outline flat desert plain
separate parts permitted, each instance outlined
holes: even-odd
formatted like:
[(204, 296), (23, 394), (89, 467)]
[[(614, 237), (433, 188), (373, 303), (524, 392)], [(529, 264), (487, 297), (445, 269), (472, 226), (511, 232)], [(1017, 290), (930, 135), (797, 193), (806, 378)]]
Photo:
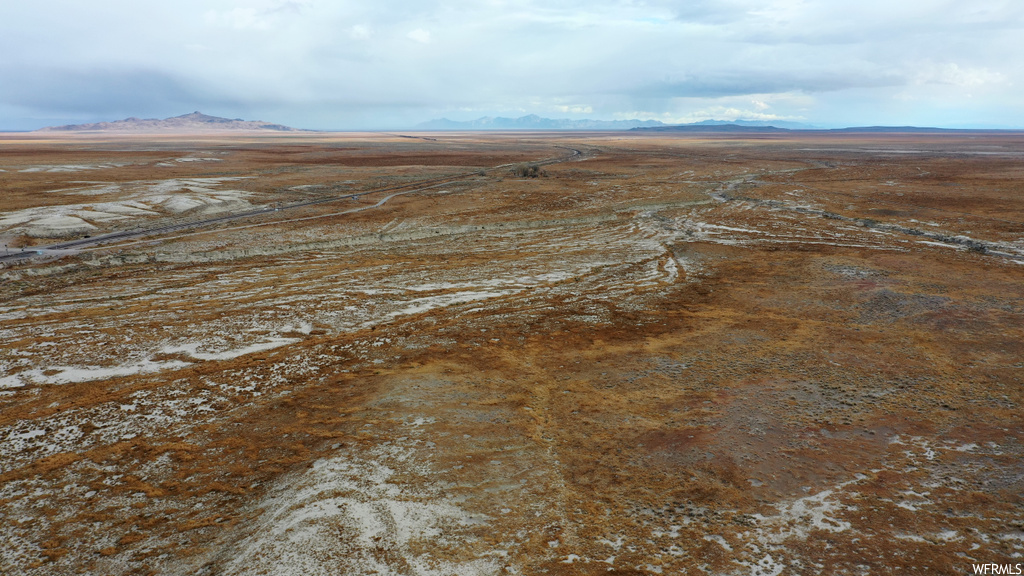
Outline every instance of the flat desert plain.
[(1017, 564), (1024, 553), (1024, 136), (1017, 134), (674, 134), (620, 133), (374, 133), (205, 136), (1, 135), (0, 232), (5, 251), (0, 286), (0, 570), (7, 575), (122, 574), (296, 575), (961, 574), (982, 563)]

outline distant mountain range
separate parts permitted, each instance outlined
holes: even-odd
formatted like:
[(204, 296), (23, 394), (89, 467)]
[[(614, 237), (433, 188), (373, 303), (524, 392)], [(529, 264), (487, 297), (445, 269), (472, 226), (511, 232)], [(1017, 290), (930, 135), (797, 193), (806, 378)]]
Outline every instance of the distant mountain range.
[(906, 126), (875, 126), (826, 129), (803, 123), (779, 120), (708, 120), (685, 124), (668, 124), (655, 120), (642, 120), (636, 119), (611, 121), (584, 119), (580, 120), (543, 118), (537, 115), (529, 115), (517, 118), (485, 117), (468, 121), (455, 121), (444, 118), (421, 123), (416, 126), (416, 130), (568, 130), (627, 130), (653, 132), (728, 133), (781, 133), (793, 131), (825, 133), (898, 133), (1018, 132), (1014, 130), (954, 129)]
[(926, 127), (902, 126), (877, 126), (825, 129), (808, 127), (804, 128), (789, 128), (770, 125), (760, 125), (749, 123), (740, 124), (734, 123), (702, 122), (702, 123), (634, 128), (631, 130), (653, 132), (716, 133), (786, 133), (791, 132), (814, 133), (913, 133), (922, 134), (945, 133), (1020, 133), (1020, 130), (1006, 129), (957, 129)]
[(760, 125), (729, 123), (700, 123), (673, 125), (668, 125), (653, 127), (640, 127), (632, 129), (637, 130), (655, 132), (664, 132), (727, 133), (731, 132), (742, 133), (758, 133), (789, 132), (793, 129), (767, 125)]
[[(668, 124), (655, 120), (631, 120), (553, 119), (531, 114), (517, 118), (483, 117), (468, 121), (455, 121), (444, 118), (421, 123), (416, 126), (416, 130), (463, 130), (472, 131), (501, 130), (548, 130), (611, 131), (628, 130), (662, 132), (731, 133), (764, 133), (798, 131), (820, 132), (897, 133), (991, 132), (1020, 132), (1016, 130), (993, 130), (951, 129), (904, 126), (881, 126), (823, 129), (807, 124), (785, 121), (739, 120), (730, 121), (710, 120), (686, 124)], [(212, 116), (197, 112), (163, 119), (144, 119), (132, 117), (117, 121), (45, 127), (35, 132), (54, 132), (165, 133), (256, 132), (308, 132), (310, 131), (262, 121), (250, 121)]]
[(421, 130), (625, 130), (638, 129), (669, 130), (679, 126), (709, 127), (714, 126), (775, 127), (797, 129), (809, 129), (814, 127), (804, 124), (785, 121), (756, 121), (738, 120), (734, 121), (708, 120), (690, 124), (669, 125), (657, 120), (643, 120), (635, 119), (610, 121), (586, 119), (550, 119), (531, 114), (517, 118), (493, 117), (482, 117), (475, 120), (463, 121), (455, 121), (444, 118), (432, 120), (418, 124), (415, 128)]
[(482, 117), (476, 120), (464, 121), (455, 121), (444, 118), (429, 121), (418, 124), (415, 128), (421, 130), (626, 130), (641, 127), (650, 127), (665, 126), (662, 122), (655, 120), (617, 120), (613, 121), (582, 119), (583, 120), (543, 118), (537, 115), (528, 115), (517, 118), (493, 117)]
[(259, 121), (247, 121), (240, 119), (230, 119), (207, 115), (197, 111), (192, 113), (165, 119), (143, 119), (132, 117), (117, 121), (47, 127), (37, 130), (37, 132), (135, 132), (139, 133), (174, 132), (264, 131), (291, 132), (302, 130), (282, 125)]
[(1004, 129), (986, 128), (982, 129), (964, 128), (946, 128), (926, 127), (904, 126), (868, 126), (864, 127), (854, 127), (840, 128), (828, 130), (830, 132), (858, 132), (862, 133), (866, 132), (875, 133), (934, 133), (957, 132), (1021, 132), (1017, 129)]
[(741, 127), (757, 127), (780, 128), (799, 130), (816, 129), (813, 125), (797, 122), (778, 120), (735, 120), (731, 121), (719, 120), (706, 120), (687, 124), (667, 125), (671, 127), (681, 126), (686, 127), (734, 126)]

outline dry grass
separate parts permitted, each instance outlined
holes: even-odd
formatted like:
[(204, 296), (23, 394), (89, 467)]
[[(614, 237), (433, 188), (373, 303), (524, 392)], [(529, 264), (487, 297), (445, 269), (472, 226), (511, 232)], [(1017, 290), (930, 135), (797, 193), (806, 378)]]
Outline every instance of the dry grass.
[[(269, 217), (5, 270), (0, 315), (0, 438), (0, 525), (9, 545), (0, 555), (3, 573), (359, 573), (387, 569), (412, 573), (497, 573), (507, 565), (527, 574), (748, 573), (783, 566), (800, 573), (956, 573), (976, 562), (1008, 562), (1021, 551), (1021, 360), (1024, 350), (1019, 139), (877, 138), (692, 139), (613, 134), (499, 136), (438, 134), (435, 140), (359, 135), (192, 142), (16, 142), (7, 165), (137, 162), (87, 176), (98, 181), (156, 179), (153, 162), (223, 150), (225, 161), (168, 168), (173, 178), (230, 174), (259, 176), (243, 182), (257, 203), (342, 189), (472, 172), (448, 184), (397, 197), (377, 208), (341, 215), (348, 208), (374, 205), (379, 195)], [(39, 192), (84, 176), (0, 172), (13, 196), (5, 211), (50, 203)], [(565, 155), (560, 145), (583, 150), (586, 159), (545, 166), (546, 178), (510, 178), (506, 170), (485, 168)], [(986, 243), (986, 252), (970, 251), (955, 237)]]

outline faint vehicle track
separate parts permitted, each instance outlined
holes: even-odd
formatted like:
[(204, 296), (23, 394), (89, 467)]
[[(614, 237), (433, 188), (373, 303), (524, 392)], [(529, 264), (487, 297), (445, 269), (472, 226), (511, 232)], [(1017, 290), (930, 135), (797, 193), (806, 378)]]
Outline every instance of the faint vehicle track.
[[(709, 193), (712, 198), (721, 202), (747, 202), (754, 206), (786, 211), (852, 223), (865, 228), (925, 238), (929, 240), (953, 246), (961, 246), (973, 252), (1016, 260), (1021, 257), (1020, 253), (1011, 252), (1009, 247), (1003, 244), (976, 239), (961, 235), (952, 235), (913, 228), (896, 224), (882, 222), (869, 218), (846, 216), (830, 211), (802, 206), (795, 206), (783, 201), (768, 199), (763, 199), (733, 193), (741, 186), (748, 185), (756, 187), (763, 183), (758, 180), (759, 176), (783, 173), (799, 172), (805, 169), (787, 169), (767, 172), (763, 174), (747, 175), (722, 182), (721, 186)], [(947, 212), (1015, 224), (1019, 222), (955, 211), (945, 210)], [(891, 204), (929, 209), (929, 207), (887, 201)], [(817, 188), (804, 186), (803, 188), (816, 190), (826, 194), (834, 193)], [(837, 193), (844, 196), (855, 197), (851, 194)]]
[[(425, 188), (447, 183), (470, 176), (477, 175), (481, 171), (474, 171), (436, 178), (427, 179), (396, 186), (369, 191), (335, 196), (285, 205), (268, 207), (218, 216), (197, 221), (161, 226), (138, 230), (127, 230), (48, 245), (33, 247), (29, 250), (4, 254), (0, 255), (0, 263), (16, 262), (46, 255), (54, 251), (79, 249), (117, 241), (129, 240), (179, 231), (205, 227), (220, 223), (288, 210), (302, 208), (391, 191), (403, 191), (386, 197), (374, 205), (345, 212), (354, 212), (381, 206), (395, 196), (419, 191)], [(539, 160), (530, 164), (540, 166), (550, 165), (580, 158), (583, 153), (580, 149), (566, 148), (571, 153), (565, 156)], [(502, 164), (485, 170), (484, 172), (498, 170), (513, 164)]]

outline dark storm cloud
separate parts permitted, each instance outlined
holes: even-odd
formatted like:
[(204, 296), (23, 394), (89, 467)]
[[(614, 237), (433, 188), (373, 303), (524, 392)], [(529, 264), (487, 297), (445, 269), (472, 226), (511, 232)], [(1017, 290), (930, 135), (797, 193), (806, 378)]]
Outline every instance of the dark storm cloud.
[(185, 79), (162, 71), (144, 70), (74, 70), (42, 69), (34, 70), (6, 71), (6, 80), (0, 87), (0, 99), (6, 103), (34, 110), (48, 110), (67, 113), (115, 113), (125, 110), (139, 110), (140, 114), (161, 110), (169, 106), (183, 106), (193, 102), (206, 100), (210, 97)]

